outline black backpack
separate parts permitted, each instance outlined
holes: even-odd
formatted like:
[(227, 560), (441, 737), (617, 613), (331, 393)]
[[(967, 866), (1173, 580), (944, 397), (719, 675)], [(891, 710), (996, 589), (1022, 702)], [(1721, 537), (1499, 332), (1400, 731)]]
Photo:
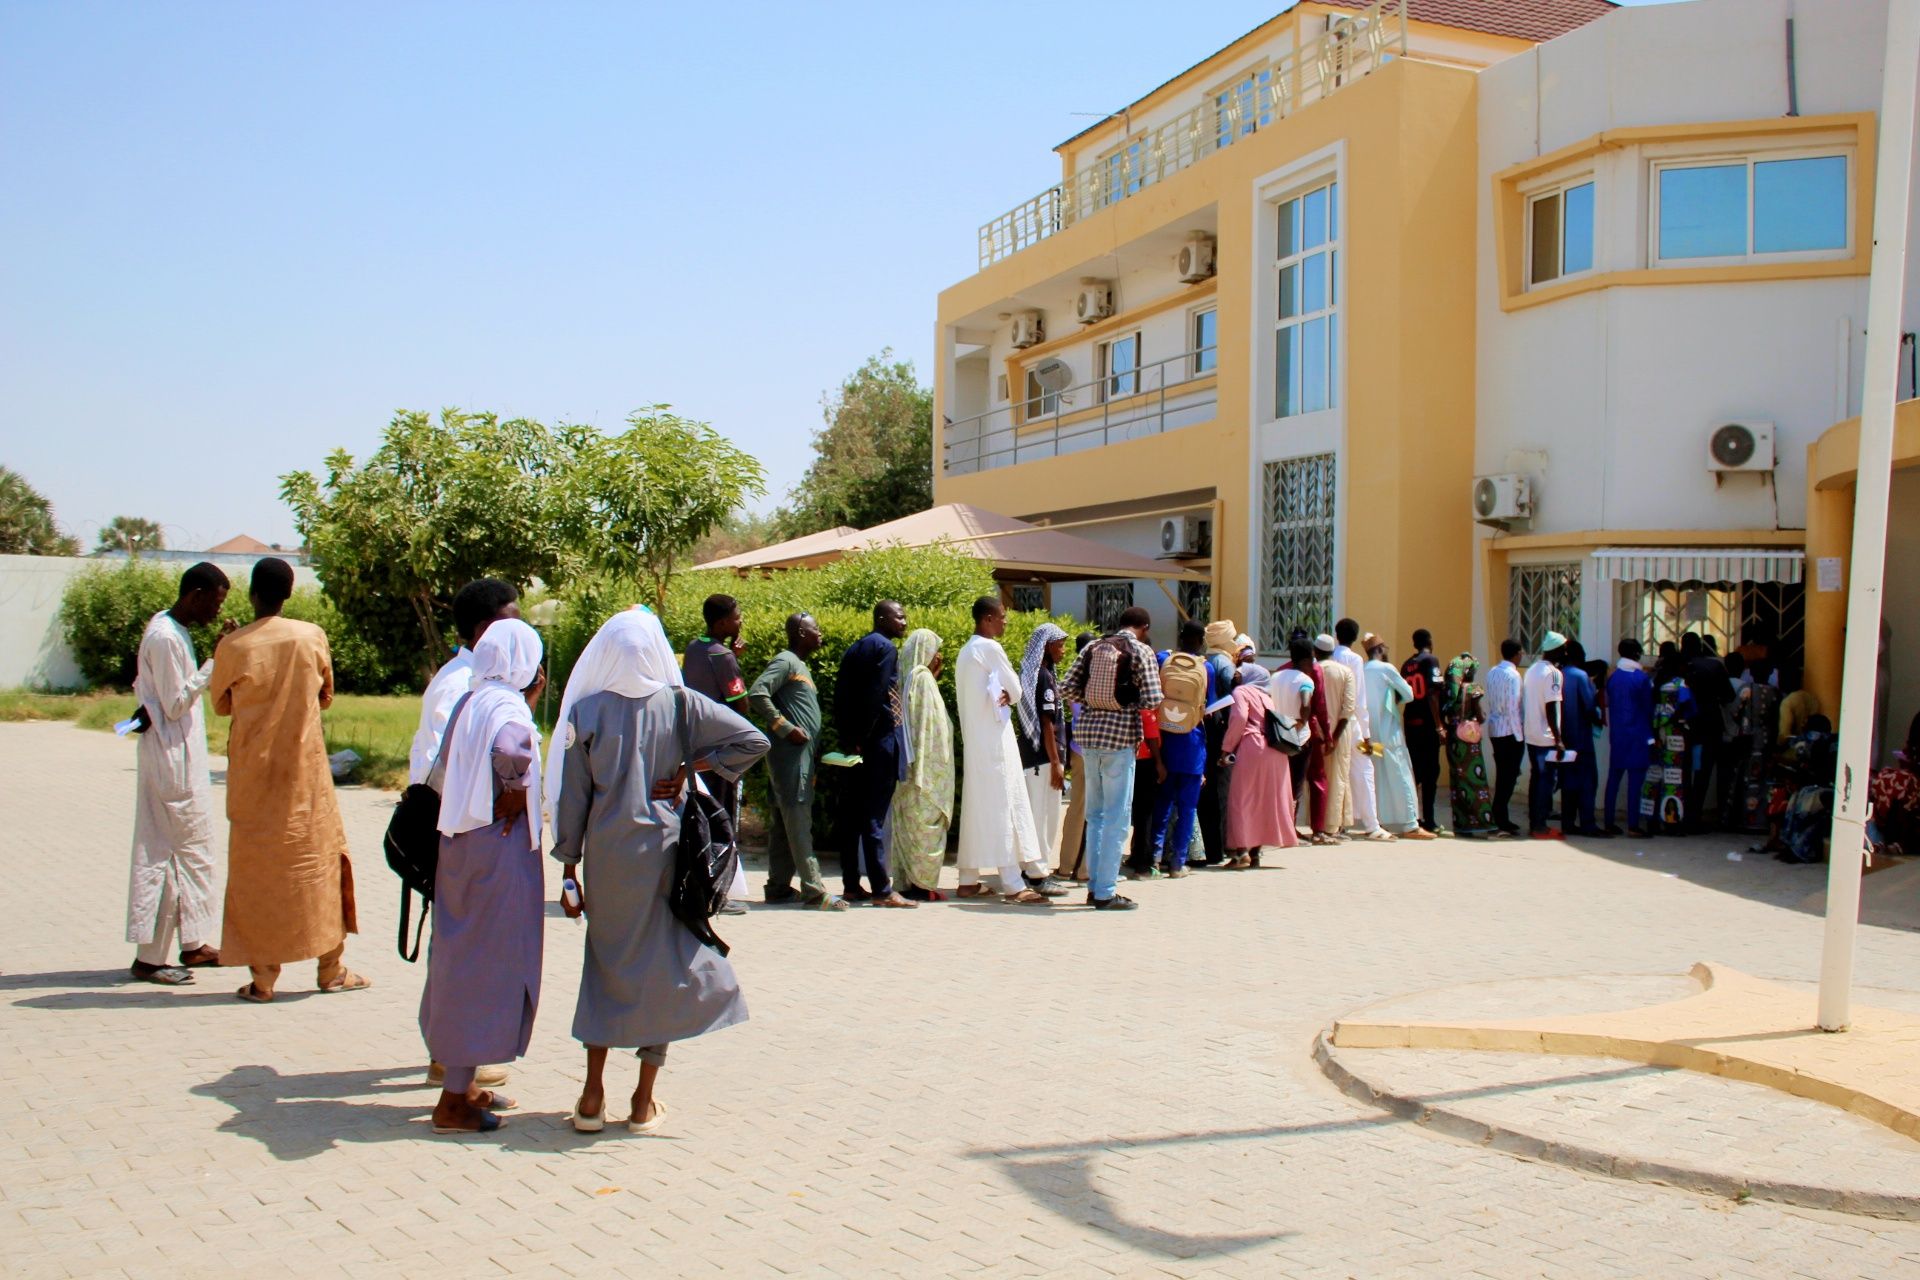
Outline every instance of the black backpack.
[[(388, 864), (401, 881), (401, 902), (397, 946), (400, 956), (409, 963), (417, 961), (421, 939), (429, 917), (437, 872), (440, 834), (437, 826), (442, 797), (434, 782), (443, 782), (444, 776), (441, 766), (446, 742), (470, 694), (457, 703), (442, 734), (440, 754), (436, 758), (426, 783), (409, 784), (397, 805), (382, 842)], [(414, 931), (412, 950), (408, 951), (407, 938), (413, 893), (423, 899), (420, 920)]]
[(731, 947), (713, 931), (712, 919), (725, 904), (740, 864), (733, 822), (725, 805), (697, 784), (693, 763), (687, 692), (675, 689), (677, 733), (688, 786), (681, 806), (679, 838), (672, 850), (673, 872), (668, 904), (674, 916), (702, 942), (726, 957)]

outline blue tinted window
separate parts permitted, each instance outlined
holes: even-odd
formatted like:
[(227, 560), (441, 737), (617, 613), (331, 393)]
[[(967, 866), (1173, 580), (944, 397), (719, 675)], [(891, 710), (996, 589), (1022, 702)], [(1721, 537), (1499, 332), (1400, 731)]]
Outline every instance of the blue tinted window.
[(1194, 356), (1193, 371), (1196, 375), (1213, 370), (1217, 364), (1217, 311), (1207, 310), (1196, 314), (1194, 318), (1193, 337)]
[(1573, 274), (1591, 269), (1593, 265), (1594, 243), (1594, 184), (1589, 182), (1566, 189), (1563, 198), (1563, 251), (1561, 274)]
[(1658, 256), (1663, 259), (1703, 258), (1744, 256), (1747, 251), (1747, 165), (1739, 164), (1662, 169), (1659, 174)]
[(1768, 253), (1845, 249), (1847, 242), (1847, 160), (1842, 155), (1756, 162), (1753, 177), (1753, 252)]

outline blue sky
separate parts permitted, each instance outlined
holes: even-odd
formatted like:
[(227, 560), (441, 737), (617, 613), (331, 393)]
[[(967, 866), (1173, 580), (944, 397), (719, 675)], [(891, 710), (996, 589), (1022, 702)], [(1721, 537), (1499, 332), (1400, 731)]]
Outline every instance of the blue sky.
[(276, 478), (341, 446), (364, 456), (395, 409), (455, 406), (617, 429), (628, 410), (660, 400), (713, 423), (767, 462), (776, 500), (804, 471), (822, 392), (883, 346), (913, 360), (929, 383), (936, 293), (974, 270), (976, 226), (1057, 177), (1052, 145), (1274, 14), (1277, 0), (1036, 5), (487, 3), (8, 3), (0, 8), (0, 454), (50, 496), (62, 523), (86, 539), (116, 513), (162, 520), (173, 546), (200, 547), (240, 532), (292, 541)]

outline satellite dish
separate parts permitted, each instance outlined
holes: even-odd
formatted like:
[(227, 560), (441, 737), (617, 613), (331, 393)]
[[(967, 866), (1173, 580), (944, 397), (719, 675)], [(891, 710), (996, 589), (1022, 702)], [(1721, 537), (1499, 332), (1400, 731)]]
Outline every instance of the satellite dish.
[(1059, 393), (1071, 384), (1072, 372), (1065, 363), (1057, 359), (1046, 359), (1032, 369), (1033, 377), (1043, 393), (1051, 395)]

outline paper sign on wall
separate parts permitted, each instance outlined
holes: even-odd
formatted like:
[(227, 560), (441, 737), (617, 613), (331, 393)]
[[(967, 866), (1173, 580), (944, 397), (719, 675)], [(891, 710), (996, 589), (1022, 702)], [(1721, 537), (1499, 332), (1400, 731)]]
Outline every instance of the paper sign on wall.
[(1823, 592), (1836, 592), (1842, 590), (1842, 562), (1840, 557), (1818, 557), (1816, 561), (1816, 590)]

